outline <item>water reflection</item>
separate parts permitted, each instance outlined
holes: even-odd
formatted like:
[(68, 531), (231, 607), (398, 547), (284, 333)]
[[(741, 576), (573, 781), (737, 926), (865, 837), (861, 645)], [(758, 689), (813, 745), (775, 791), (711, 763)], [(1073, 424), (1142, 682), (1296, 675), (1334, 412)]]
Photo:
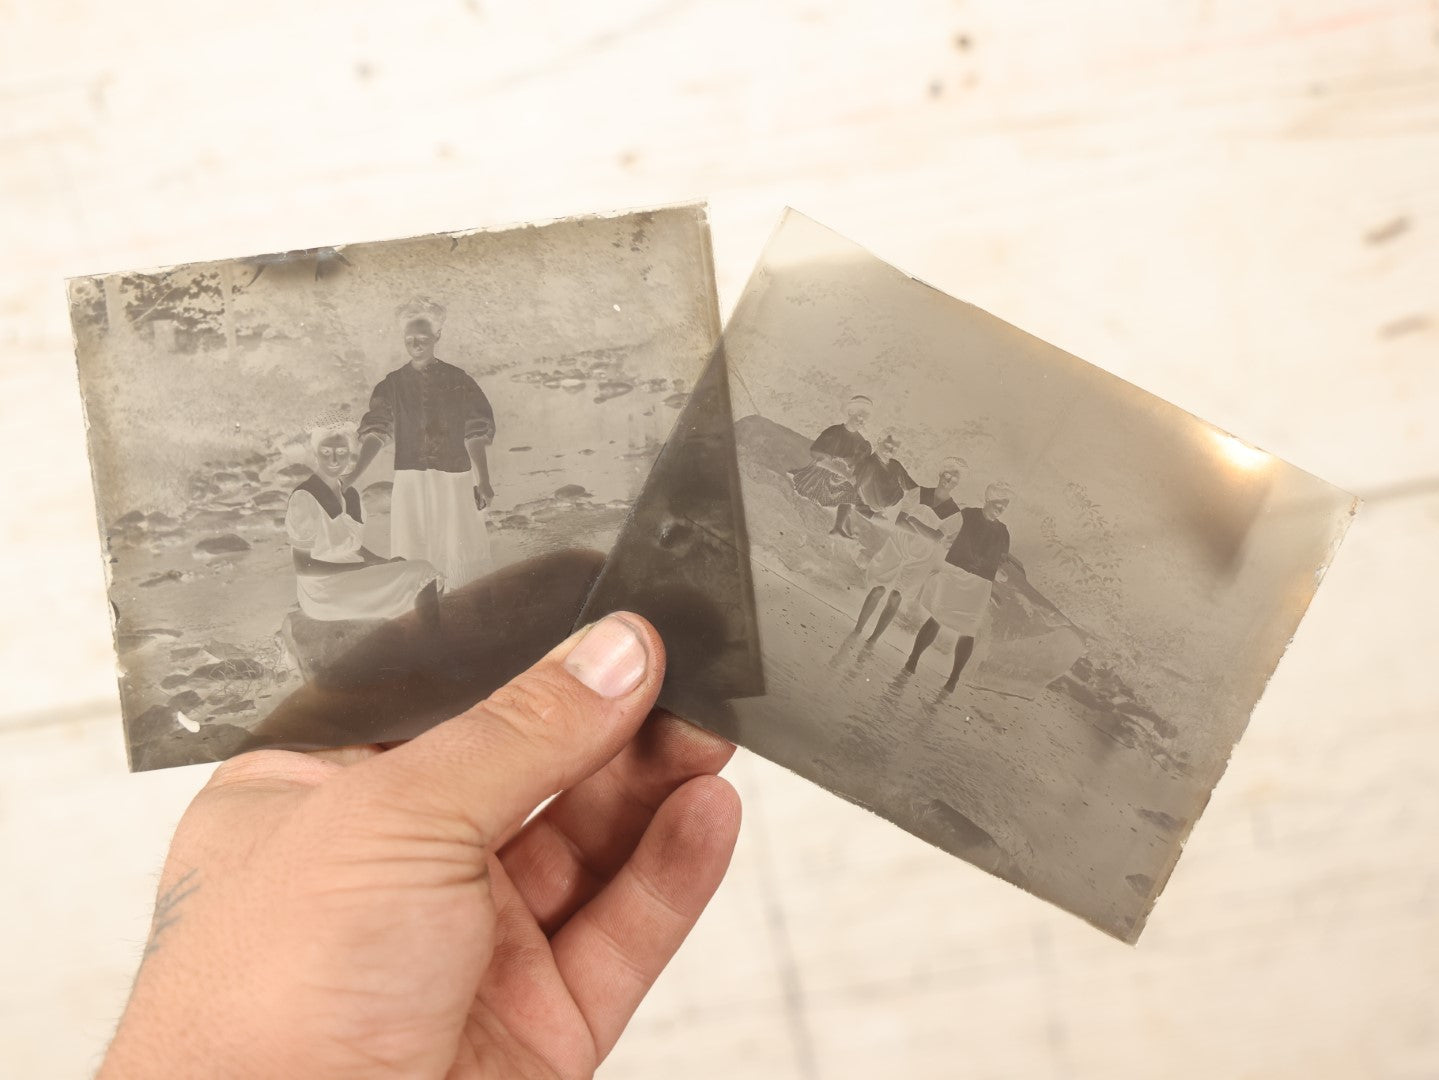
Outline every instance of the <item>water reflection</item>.
[(888, 709), (897, 709), (905, 691), (913, 678), (913, 674), (901, 665), (881, 691), (881, 703)]
[(858, 633), (852, 631), (845, 637), (826, 663), (827, 668), (835, 669), (845, 666), (850, 662), (860, 642), (861, 638)]

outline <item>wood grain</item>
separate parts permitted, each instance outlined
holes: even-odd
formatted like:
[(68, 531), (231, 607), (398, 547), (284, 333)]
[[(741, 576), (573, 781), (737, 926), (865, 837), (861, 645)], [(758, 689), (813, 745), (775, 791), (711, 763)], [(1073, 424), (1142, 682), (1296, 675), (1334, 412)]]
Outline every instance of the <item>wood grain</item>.
[(1432, 658), (1439, 640), (1439, 424), (1439, 6), (1429, 0), (916, 1), (902, 5), (776, 0), (683, 0), (250, 3), (224, 10), (177, 1), (10, 0), (0, 52), (0, 347), (0, 425), (12, 448), (0, 525), (0, 588), (11, 611), (0, 650), (0, 855), (8, 979), (0, 980), (0, 1039), (20, 1076), (76, 1075), (102, 1047), (138, 949), (162, 835), (205, 770), (148, 780), (123, 777), (109, 635), (61, 279), (68, 275), (710, 197), (722, 300), (732, 303), (782, 205), (792, 204), (918, 275), (1371, 499), (1271, 686), (1138, 949), (1129, 950), (751, 757), (735, 764), (750, 823), (723, 899), (640, 1014), (607, 1070), (610, 1076), (1422, 1077), (1439, 1075), (1439, 726)]

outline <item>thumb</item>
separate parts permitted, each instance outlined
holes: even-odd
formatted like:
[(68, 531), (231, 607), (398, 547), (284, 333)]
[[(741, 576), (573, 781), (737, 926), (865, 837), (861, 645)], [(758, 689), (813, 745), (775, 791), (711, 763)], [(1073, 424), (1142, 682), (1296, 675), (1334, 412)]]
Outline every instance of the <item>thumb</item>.
[(653, 706), (664, 674), (664, 649), (655, 629), (638, 615), (612, 614), (571, 636), (522, 674), (461, 715), (444, 722), (402, 746), (350, 768), (337, 779), (363, 786), (367, 804), (399, 809), (440, 838), (459, 841), (492, 852), (540, 802), (599, 770), (632, 738)]

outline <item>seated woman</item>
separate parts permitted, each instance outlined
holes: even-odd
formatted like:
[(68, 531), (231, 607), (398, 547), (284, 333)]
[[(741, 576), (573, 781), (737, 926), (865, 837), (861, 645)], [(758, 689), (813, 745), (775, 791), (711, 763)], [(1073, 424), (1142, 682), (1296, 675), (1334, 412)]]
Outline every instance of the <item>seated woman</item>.
[(868, 456), (856, 468), (854, 479), (855, 492), (860, 499), (854, 506), (864, 517), (872, 517), (899, 504), (907, 493), (919, 487), (896, 456), (900, 446), (898, 438), (893, 433), (886, 433)]
[(858, 394), (845, 405), (845, 422), (825, 428), (810, 447), (811, 463), (789, 473), (797, 494), (822, 506), (838, 508), (831, 534), (853, 539), (855, 535), (848, 523), (851, 507), (859, 498), (854, 483), (855, 471), (871, 453), (871, 444), (860, 432), (874, 409), (871, 399)]
[(358, 449), (353, 423), (333, 414), (310, 425), (310, 444), (314, 458), (312, 475), (293, 490), (286, 509), (285, 526), (293, 552), (299, 606), (306, 617), (326, 621), (393, 618), (417, 609), (427, 625), (438, 619), (439, 573), (426, 561), (382, 558), (363, 546), (363, 510), (358, 492), (341, 481), (351, 466)]

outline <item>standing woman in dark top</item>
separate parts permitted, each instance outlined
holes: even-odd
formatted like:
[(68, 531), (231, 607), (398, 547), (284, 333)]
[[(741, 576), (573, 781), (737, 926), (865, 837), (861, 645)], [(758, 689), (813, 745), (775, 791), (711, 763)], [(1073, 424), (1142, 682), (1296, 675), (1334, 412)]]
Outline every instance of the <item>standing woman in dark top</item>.
[(855, 472), (871, 453), (871, 445), (861, 432), (873, 409), (871, 398), (857, 394), (845, 405), (845, 420), (824, 430), (810, 447), (811, 463), (789, 473), (796, 493), (822, 506), (837, 508), (835, 522), (830, 534), (854, 539), (855, 535), (848, 524), (851, 507), (859, 498), (854, 483)]
[(952, 671), (945, 685), (946, 692), (955, 690), (960, 675), (972, 654), (978, 629), (986, 612), (992, 589), (1002, 561), (1009, 554), (1010, 538), (1007, 527), (999, 520), (1012, 498), (1012, 490), (1007, 484), (996, 482), (986, 488), (984, 508), (968, 507), (961, 510), (962, 525), (942, 564), (926, 581), (919, 595), (919, 602), (930, 615), (918, 633), (905, 670), (915, 673), (920, 656), (936, 639), (941, 625), (958, 633)]
[(410, 363), (388, 374), (374, 389), (368, 409), (359, 426), (361, 449), (357, 466), (347, 479), (356, 480), (387, 442), (394, 441), (395, 455), (391, 516), (391, 551), (396, 556), (427, 561), (443, 574), (448, 588), (456, 589), (489, 573), (492, 564), (484, 511), (493, 499), (486, 451), (496, 433), (493, 408), (473, 378), (463, 370), (434, 356), (446, 309), (430, 301), (416, 300), (396, 310)]

